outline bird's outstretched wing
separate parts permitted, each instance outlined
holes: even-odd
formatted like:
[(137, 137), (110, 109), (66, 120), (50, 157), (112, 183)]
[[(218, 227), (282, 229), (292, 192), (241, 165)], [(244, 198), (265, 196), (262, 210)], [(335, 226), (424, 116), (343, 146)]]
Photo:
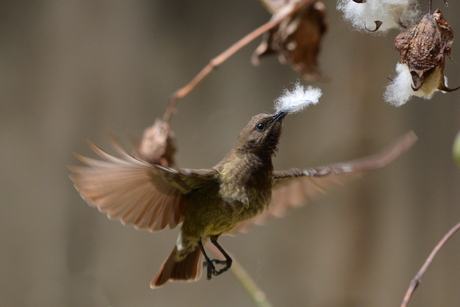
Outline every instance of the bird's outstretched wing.
[(272, 193), (272, 204), (266, 211), (252, 219), (240, 223), (232, 232), (244, 231), (252, 224), (262, 225), (269, 217), (281, 217), (285, 215), (287, 211), (293, 208), (302, 206), (313, 197), (335, 186), (343, 184), (347, 180), (359, 177), (364, 172), (384, 167), (410, 148), (416, 142), (417, 138), (415, 134), (411, 131), (402, 136), (382, 151), (376, 154), (356, 160), (324, 166), (304, 169), (292, 169), (274, 172), (274, 185)]
[(187, 200), (185, 195), (193, 189), (205, 184), (211, 180), (217, 171), (210, 169), (197, 170), (189, 169), (174, 169), (151, 164), (136, 158), (127, 153), (115, 136), (111, 136), (112, 145), (120, 157), (115, 157), (107, 153), (95, 145), (90, 143), (91, 148), (104, 160), (98, 160), (76, 155), (78, 159), (88, 166), (80, 167), (68, 166), (72, 172), (70, 176), (81, 196), (89, 205), (97, 207), (102, 212), (107, 214), (110, 219), (120, 220), (124, 224), (130, 224), (139, 229), (147, 229), (151, 231), (163, 230), (168, 224), (171, 229), (183, 222), (184, 216), (187, 209)]

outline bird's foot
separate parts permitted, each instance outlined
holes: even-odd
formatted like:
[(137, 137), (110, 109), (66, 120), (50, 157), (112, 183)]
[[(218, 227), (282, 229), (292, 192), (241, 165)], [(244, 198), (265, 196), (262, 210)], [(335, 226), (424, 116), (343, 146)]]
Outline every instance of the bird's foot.
[(215, 267), (212, 262), (213, 261), (204, 261), (203, 263), (203, 267), (207, 268), (207, 278), (209, 281), (212, 277), (214, 270), (215, 272)]
[[(228, 270), (231, 266), (231, 261), (224, 260), (212, 259), (213, 260), (203, 262), (203, 266), (207, 268), (207, 279), (209, 280), (211, 279), (213, 275), (217, 276), (223, 273)], [(222, 269), (218, 270), (216, 269), (215, 264), (218, 265), (225, 265)]]

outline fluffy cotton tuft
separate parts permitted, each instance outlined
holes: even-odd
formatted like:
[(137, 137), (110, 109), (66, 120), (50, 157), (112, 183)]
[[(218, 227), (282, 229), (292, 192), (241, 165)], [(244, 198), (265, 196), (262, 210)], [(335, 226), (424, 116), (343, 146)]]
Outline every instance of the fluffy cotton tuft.
[[(398, 63), (396, 67), (396, 71), (397, 75), (391, 82), (387, 87), (384, 96), (385, 101), (397, 107), (398, 107), (406, 103), (410, 99), (412, 95), (427, 99), (431, 99), (434, 93), (434, 92), (438, 90), (439, 80), (436, 73), (431, 74), (425, 81), (423, 86), (417, 91), (413, 91), (412, 86), (412, 78), (408, 66), (405, 64)], [(444, 81), (447, 87), (447, 79), (444, 75)]]
[(366, 31), (375, 29), (375, 21), (381, 21), (382, 23), (376, 33), (384, 33), (393, 28), (400, 28), (402, 25), (406, 27), (413, 25), (418, 20), (420, 15), (416, 0), (368, 0), (362, 3), (357, 3), (351, 0), (338, 0), (337, 9), (342, 11), (344, 15), (344, 19), (349, 22), (359, 31)]
[(302, 111), (306, 107), (311, 104), (318, 104), (319, 98), (323, 95), (321, 89), (310, 86), (309, 85), (306, 89), (298, 81), (292, 91), (285, 89), (282, 94), (275, 102), (275, 109), (276, 113), (281, 112), (285, 112), (291, 114)]
[(385, 101), (397, 107), (398, 107), (406, 103), (414, 93), (411, 86), (412, 84), (412, 78), (408, 66), (405, 64), (398, 63), (396, 67), (396, 76), (387, 87), (384, 96)]

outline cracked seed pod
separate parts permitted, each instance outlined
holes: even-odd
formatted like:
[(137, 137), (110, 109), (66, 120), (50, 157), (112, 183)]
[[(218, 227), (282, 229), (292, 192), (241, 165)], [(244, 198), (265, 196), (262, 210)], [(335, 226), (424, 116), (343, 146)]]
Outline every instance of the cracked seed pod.
[[(441, 11), (438, 9), (432, 14), (428, 14), (423, 17), (421, 22), (401, 32), (395, 39), (395, 48), (400, 52), (401, 58), (400, 63), (405, 64), (409, 67), (409, 70), (412, 77), (412, 89), (415, 91), (421, 90), (422, 92), (431, 93), (436, 90), (453, 91), (445, 85), (444, 75), (445, 57), (450, 55), (454, 36), (453, 31), (442, 15)], [(434, 78), (432, 82), (427, 81)]]
[[(320, 77), (317, 58), (319, 53), (321, 40), (327, 29), (326, 16), (326, 10), (325, 6), (322, 2), (316, 1), (308, 4), (290, 17), (286, 18), (280, 25), (265, 33), (262, 41), (251, 57), (251, 61), (253, 65), (260, 65), (260, 57), (278, 52), (278, 59), (283, 64), (287, 63), (306, 80), (314, 80)], [(280, 8), (278, 7), (272, 18), (274, 21), (283, 14), (287, 8), (292, 6), (295, 2), (291, 1)]]
[(447, 79), (444, 75), (445, 60), (446, 56), (450, 56), (454, 36), (453, 31), (444, 18), (439, 8), (432, 14), (426, 14), (419, 23), (402, 31), (395, 39), (395, 47), (399, 52), (401, 57), (396, 70), (398, 74), (392, 82), (387, 88), (385, 95), (385, 99), (398, 107), (408, 101), (412, 95), (430, 99), (437, 90), (445, 92), (451, 92), (459, 88), (451, 89), (447, 87)]

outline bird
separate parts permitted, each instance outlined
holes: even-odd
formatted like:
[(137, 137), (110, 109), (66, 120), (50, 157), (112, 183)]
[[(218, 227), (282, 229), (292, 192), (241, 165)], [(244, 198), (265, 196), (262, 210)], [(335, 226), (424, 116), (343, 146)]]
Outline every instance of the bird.
[[(341, 182), (341, 177), (358, 176), (363, 172), (380, 168), (391, 162), (413, 145), (417, 138), (413, 132), (407, 133), (383, 151), (375, 155), (347, 162), (312, 168), (296, 168), (279, 171), (274, 170), (272, 159), (277, 150), (284, 120), (288, 114), (296, 113), (309, 104), (315, 104), (321, 94), (319, 89), (310, 87), (306, 89), (297, 84), (295, 90), (286, 92), (277, 100), (274, 114), (263, 113), (253, 116), (238, 136), (235, 145), (225, 157), (212, 168), (202, 169), (174, 168), (148, 162), (128, 153), (116, 136), (111, 137), (111, 143), (119, 157), (112, 156), (91, 142), (90, 146), (103, 160), (93, 159), (76, 154), (77, 158), (87, 166), (69, 166), (72, 173), (70, 177), (81, 196), (90, 206), (94, 206), (111, 219), (119, 220), (124, 224), (151, 231), (156, 231), (181, 225), (176, 244), (150, 285), (154, 289), (162, 286), (169, 281), (195, 281), (201, 278), (203, 267), (208, 279), (223, 273), (231, 267), (232, 259), (217, 241), (221, 235), (243, 231), (252, 224), (260, 224), (270, 216), (282, 216), (290, 208), (302, 205), (314, 194)], [(209, 241), (222, 253), (225, 260), (210, 259), (203, 246)]]

